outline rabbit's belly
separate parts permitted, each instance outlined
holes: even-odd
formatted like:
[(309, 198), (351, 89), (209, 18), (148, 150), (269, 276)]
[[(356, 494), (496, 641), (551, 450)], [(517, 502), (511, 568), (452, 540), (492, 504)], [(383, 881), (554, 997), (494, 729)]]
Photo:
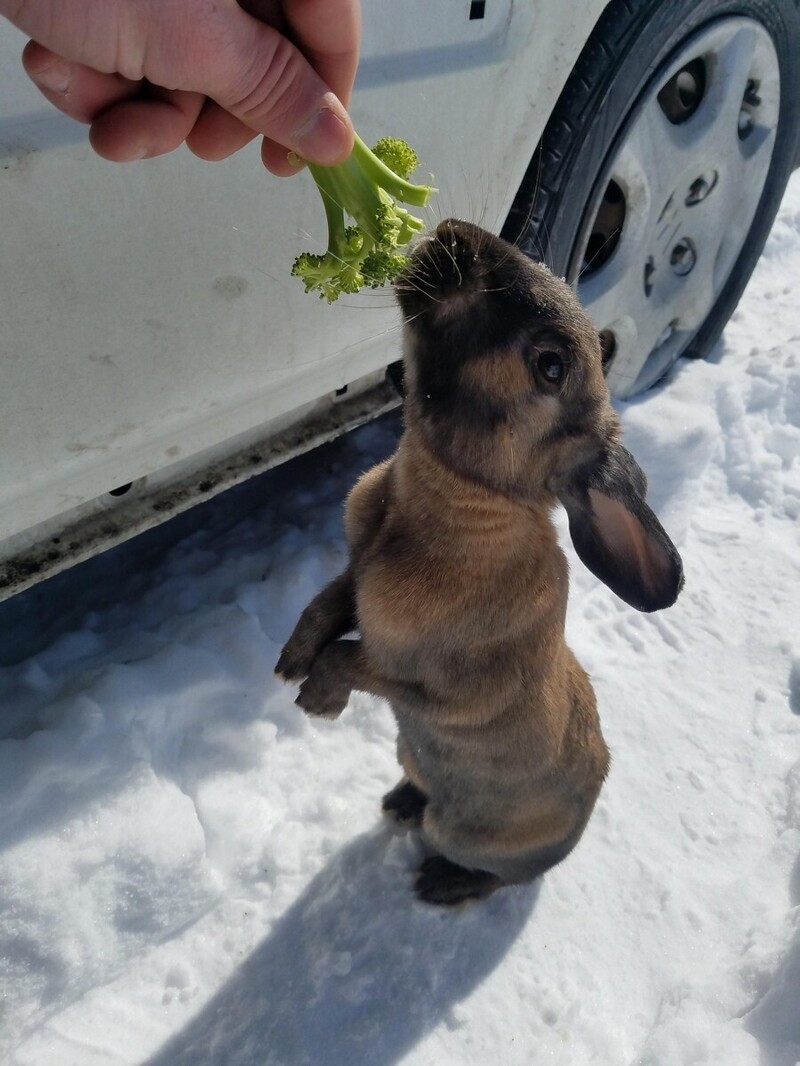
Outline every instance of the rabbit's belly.
[(508, 819), (508, 814), (542, 788), (542, 751), (536, 751), (529, 743), (514, 745), (508, 744), (501, 727), (496, 738), (476, 735), (476, 731), (459, 727), (449, 728), (438, 717), (428, 725), (428, 715), (418, 708), (393, 702), (392, 707), (399, 729), (398, 753), (402, 764), (411, 763), (410, 777), (418, 780), (435, 805), (453, 812), (455, 818), (460, 812), (474, 821), (476, 812), (482, 809), (484, 819), (489, 805), (503, 822)]
[(558, 762), (545, 770), (535, 761), (508, 749), (495, 751), (493, 759), (484, 751), (478, 759), (467, 747), (450, 744), (395, 708), (400, 728), (398, 755), (408, 775), (428, 796), (421, 832), (428, 845), (463, 867), (491, 871), (508, 883), (529, 881), (566, 856), (578, 840), (588, 820), (602, 782), (574, 773), (577, 767)]

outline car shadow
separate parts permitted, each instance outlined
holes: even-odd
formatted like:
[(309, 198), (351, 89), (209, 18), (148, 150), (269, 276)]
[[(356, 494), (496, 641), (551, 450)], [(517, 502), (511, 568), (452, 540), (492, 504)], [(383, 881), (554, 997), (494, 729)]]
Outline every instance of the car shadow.
[(0, 119), (0, 165), (10, 162), (20, 162), (32, 153), (72, 144), (84, 144), (87, 140), (86, 126), (54, 109), (43, 108), (38, 110), (14, 115)]
[(506, 888), (485, 902), (460, 910), (440, 909), (417, 901), (412, 894), (412, 873), (421, 855), (415, 836), (399, 836), (386, 826), (365, 833), (335, 855), (263, 940), (191, 1022), (160, 1049), (144, 1066), (242, 1066), (246, 1063), (342, 1066), (381, 1066), (395, 1062), (441, 1022), (455, 1030), (462, 1024), (455, 1007), (496, 968), (521, 932), (534, 909), (539, 885)]

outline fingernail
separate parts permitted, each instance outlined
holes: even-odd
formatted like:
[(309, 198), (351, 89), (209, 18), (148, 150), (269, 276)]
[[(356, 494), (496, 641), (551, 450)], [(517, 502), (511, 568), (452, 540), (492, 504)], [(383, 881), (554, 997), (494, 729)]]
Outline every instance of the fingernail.
[(74, 70), (74, 65), (61, 59), (57, 59), (39, 71), (31, 72), (32, 79), (41, 87), (55, 93), (66, 94), (72, 86)]
[(351, 135), (343, 107), (333, 93), (325, 94), (323, 106), (305, 125), (298, 130), (292, 140), (297, 154), (305, 159), (309, 159), (322, 165), (330, 165), (340, 161), (351, 141)]

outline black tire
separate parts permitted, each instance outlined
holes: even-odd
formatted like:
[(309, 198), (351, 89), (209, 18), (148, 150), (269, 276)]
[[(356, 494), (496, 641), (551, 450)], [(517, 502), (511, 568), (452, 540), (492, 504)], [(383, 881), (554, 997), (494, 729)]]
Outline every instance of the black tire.
[[(738, 303), (763, 248), (800, 148), (800, 17), (797, 0), (612, 0), (603, 14), (567, 82), (519, 190), (503, 230), (503, 236), (577, 286), (583, 252), (578, 239), (587, 225), (587, 214), (596, 205), (604, 169), (625, 137), (626, 124), (643, 92), (650, 91), (659, 74), (690, 37), (713, 22), (729, 16), (743, 16), (757, 21), (766, 29), (776, 49), (780, 73), (780, 100), (774, 148), (763, 191), (742, 249), (705, 322), (677, 355), (707, 356)], [(648, 379), (635, 392), (655, 383)], [(660, 368), (659, 378), (670, 369)]]

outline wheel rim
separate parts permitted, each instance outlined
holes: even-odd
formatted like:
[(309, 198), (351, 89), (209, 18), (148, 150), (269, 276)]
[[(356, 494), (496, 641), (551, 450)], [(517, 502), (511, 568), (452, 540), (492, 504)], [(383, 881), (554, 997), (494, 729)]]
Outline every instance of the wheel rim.
[(655, 77), (634, 106), (622, 136), (596, 186), (597, 191), (578, 236), (572, 270), (579, 297), (600, 332), (607, 380), (612, 393), (620, 398), (642, 390), (659, 379), (686, 348), (703, 325), (730, 276), (756, 214), (768, 174), (776, 136), (780, 98), (779, 61), (769, 33), (755, 20), (738, 17), (714, 22), (689, 39)]

